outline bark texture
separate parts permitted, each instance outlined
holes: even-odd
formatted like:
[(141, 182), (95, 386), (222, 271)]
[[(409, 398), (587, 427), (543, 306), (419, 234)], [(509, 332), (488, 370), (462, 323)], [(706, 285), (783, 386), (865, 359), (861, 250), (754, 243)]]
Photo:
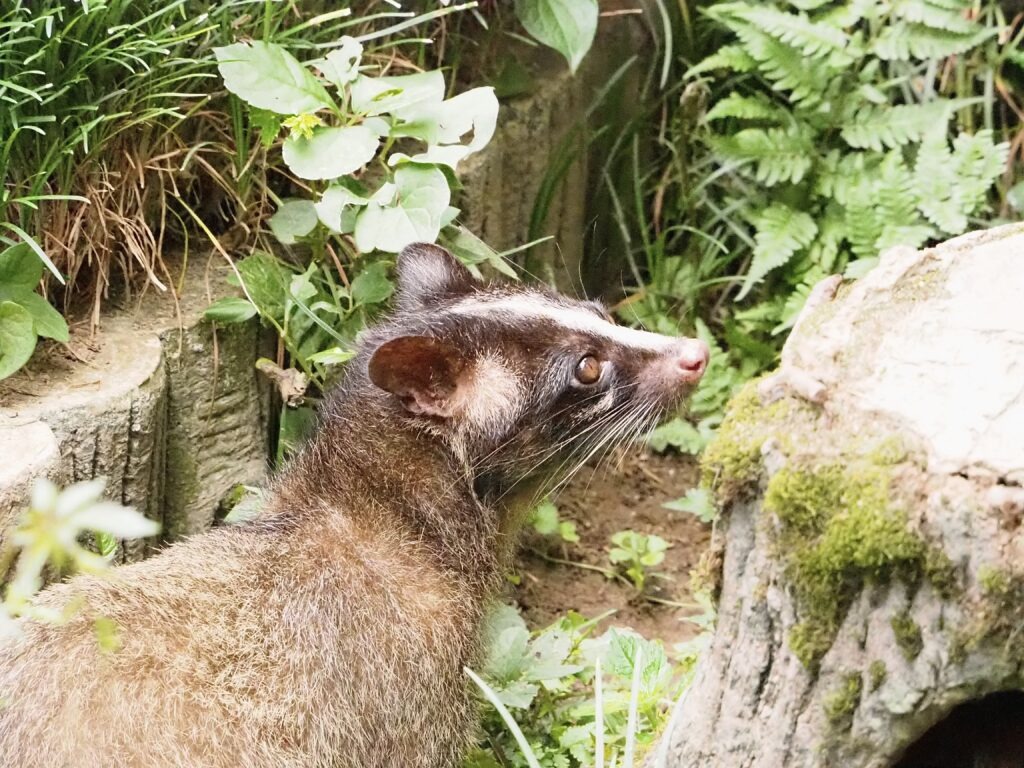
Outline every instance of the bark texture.
[(786, 346), (779, 372), (750, 386), (737, 397), (705, 462), (705, 478), (721, 502), (718, 623), (710, 649), (700, 663), (695, 681), (679, 703), (666, 742), (669, 767), (776, 768), (894, 765), (913, 742), (958, 705), (999, 691), (1024, 689), (1024, 311), (1024, 226), (1013, 225), (958, 238), (930, 250), (891, 250), (873, 272), (855, 284), (828, 283), (818, 289)]

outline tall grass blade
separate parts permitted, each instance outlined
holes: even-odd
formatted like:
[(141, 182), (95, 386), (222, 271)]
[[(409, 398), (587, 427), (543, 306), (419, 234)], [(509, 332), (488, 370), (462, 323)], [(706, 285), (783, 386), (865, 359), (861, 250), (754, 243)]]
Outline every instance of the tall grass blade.
[(514, 737), (522, 752), (530, 768), (541, 768), (540, 764), (527, 741), (525, 736), (513, 717), (490, 686), (471, 670), (464, 666), (464, 671), (482, 691), (485, 696), (494, 706)]
[(623, 768), (633, 768), (637, 726), (640, 683), (642, 672), (643, 653), (642, 648), (638, 646), (635, 655), (628, 714), (626, 736), (626, 741), (623, 758)]

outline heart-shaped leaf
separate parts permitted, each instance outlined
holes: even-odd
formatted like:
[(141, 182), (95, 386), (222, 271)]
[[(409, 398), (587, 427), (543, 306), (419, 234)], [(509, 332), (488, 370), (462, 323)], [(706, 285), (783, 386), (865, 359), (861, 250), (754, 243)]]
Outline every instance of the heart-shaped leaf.
[(324, 59), (312, 63), (322, 72), (324, 77), (339, 88), (343, 88), (356, 79), (359, 75), (358, 69), (363, 51), (363, 45), (357, 40), (348, 36), (343, 36), (338, 48), (329, 52)]
[(592, 45), (597, 27), (599, 12), (597, 0), (516, 0), (515, 9), (517, 17), (531, 36), (561, 53), (568, 61), (571, 71), (575, 73), (581, 61)]
[(27, 243), (17, 243), (0, 252), (0, 286), (6, 288), (21, 289), (33, 291), (38, 284), (43, 274), (43, 264)]
[(445, 87), (443, 74), (439, 69), (415, 74), (400, 76), (370, 77), (360, 76), (351, 84), (351, 108), (358, 113), (368, 115), (390, 114), (397, 117), (405, 117), (405, 111), (413, 106), (424, 102), (437, 104), (444, 100)]
[(0, 302), (0, 379), (7, 378), (19, 369), (29, 360), (36, 346), (37, 336), (34, 330), (34, 322), (28, 311), (18, 304), (10, 301)]
[(333, 179), (353, 173), (367, 164), (375, 155), (380, 141), (373, 131), (364, 126), (341, 127), (319, 128), (309, 139), (292, 135), (284, 142), (283, 157), (290, 169), (301, 178), (310, 180)]
[(313, 203), (309, 200), (291, 199), (283, 202), (276, 212), (270, 218), (268, 223), (274, 235), (282, 244), (289, 245), (294, 244), (298, 238), (308, 235), (315, 227), (317, 223), (317, 213)]
[(66, 343), (69, 339), (69, 331), (67, 323), (61, 314), (42, 296), (32, 291), (8, 291), (6, 286), (0, 285), (0, 301), (12, 301), (18, 304), (26, 310), (32, 318), (34, 331), (38, 335)]
[(395, 253), (412, 242), (434, 242), (440, 232), (442, 216), (448, 207), (450, 199), (450, 190), (444, 173), (436, 167), (411, 164), (404, 164), (395, 171), (395, 196), (389, 205), (374, 200), (362, 210), (357, 219), (354, 233), (357, 246), (363, 252), (378, 250)]
[[(467, 156), (485, 147), (494, 135), (500, 105), (491, 87), (480, 87), (465, 92), (438, 104), (423, 103), (415, 105), (406, 111), (408, 122), (399, 127), (399, 132), (408, 130), (410, 126), (419, 127), (420, 134), (430, 145), (426, 152), (415, 155), (410, 159), (415, 162), (447, 165), (453, 169)], [(400, 162), (405, 156), (397, 153), (388, 160), (393, 164)], [(467, 144), (461, 143), (463, 137), (472, 131), (472, 137)]]
[(342, 184), (334, 184), (324, 191), (319, 202), (315, 203), (315, 211), (321, 222), (334, 232), (349, 232), (354, 224), (354, 218), (349, 222), (342, 219), (347, 210), (352, 210), (369, 202), (368, 198), (361, 196)]
[(223, 297), (215, 302), (205, 309), (203, 315), (207, 319), (226, 324), (243, 322), (257, 315), (257, 309), (251, 302), (244, 298), (238, 297)]
[(351, 283), (351, 295), (357, 303), (364, 305), (381, 303), (391, 296), (394, 290), (393, 284), (387, 275), (387, 268), (383, 262), (377, 261), (367, 265)]
[(219, 70), (228, 89), (250, 105), (284, 115), (298, 115), (334, 107), (333, 101), (318, 79), (286, 50), (279, 45), (257, 41), (214, 48)]

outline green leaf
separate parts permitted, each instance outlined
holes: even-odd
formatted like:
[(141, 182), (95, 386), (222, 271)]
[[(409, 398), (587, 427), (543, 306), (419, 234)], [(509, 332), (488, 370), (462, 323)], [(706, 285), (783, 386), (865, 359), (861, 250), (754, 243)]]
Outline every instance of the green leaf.
[(268, 222), (272, 232), (281, 243), (287, 245), (295, 244), (298, 238), (306, 236), (316, 227), (318, 218), (316, 209), (312, 201), (301, 199), (290, 199), (284, 201)]
[(814, 142), (806, 132), (797, 127), (784, 128), (745, 128), (730, 136), (712, 136), (709, 141), (715, 153), (725, 160), (743, 163), (753, 163), (755, 167), (754, 174), (757, 180), (769, 186), (787, 182), (799, 183), (812, 167), (815, 151)]
[(720, 69), (729, 70), (741, 73), (749, 72), (757, 67), (757, 61), (745, 49), (742, 45), (728, 45), (720, 48), (715, 52), (696, 64), (684, 73), (684, 79), (689, 80), (703, 73)]
[(34, 291), (43, 276), (44, 265), (27, 243), (17, 243), (0, 252), (0, 287)]
[(343, 36), (340, 40), (340, 46), (328, 53), (324, 59), (312, 62), (321, 72), (325, 78), (339, 88), (345, 88), (360, 75), (358, 71), (363, 51), (363, 46), (359, 41), (349, 36)]
[(411, 75), (376, 77), (359, 76), (351, 85), (350, 104), (353, 111), (359, 114), (372, 115), (392, 114), (397, 117), (403, 117), (406, 110), (415, 105), (423, 103), (440, 103), (444, 100), (445, 88), (443, 73), (439, 70), (432, 70)]
[(530, 521), (535, 531), (542, 535), (552, 535), (558, 530), (559, 518), (558, 508), (551, 501), (544, 501), (535, 508), (531, 515)]
[(971, 7), (968, 3), (953, 2), (950, 7), (943, 7), (943, 3), (930, 0), (892, 0), (892, 12), (893, 16), (934, 28), (945, 29), (953, 32), (968, 33), (975, 31), (979, 25), (974, 21), (965, 17), (964, 12)]
[(227, 88), (250, 105), (284, 115), (296, 115), (334, 108), (334, 102), (316, 77), (280, 45), (258, 41), (214, 48), (219, 70)]
[(706, 524), (714, 521), (717, 517), (717, 509), (708, 490), (703, 488), (693, 488), (685, 496), (679, 499), (665, 503), (661, 506), (667, 509), (685, 512), (693, 515)]
[(851, 58), (844, 53), (848, 37), (843, 30), (824, 23), (817, 23), (811, 20), (804, 14), (792, 14), (781, 11), (768, 5), (738, 5), (734, 14), (782, 42), (795, 48), (808, 57), (819, 57), (829, 54), (842, 54), (838, 59), (833, 58), (833, 64), (848, 63)]
[(308, 362), (324, 365), (337, 365), (346, 362), (355, 356), (355, 351), (344, 350), (339, 347), (335, 346), (310, 355), (307, 359)]
[(688, 421), (680, 417), (676, 417), (655, 429), (648, 437), (647, 443), (654, 451), (663, 452), (670, 446), (674, 447), (684, 453), (693, 454), (699, 453), (708, 442), (709, 436), (702, 433)]
[(369, 264), (356, 276), (351, 285), (352, 298), (360, 305), (369, 305), (381, 303), (390, 297), (394, 290), (394, 285), (387, 275), (387, 265), (383, 262), (377, 261)]
[(802, 211), (796, 211), (780, 203), (773, 203), (759, 214), (754, 221), (756, 232), (753, 259), (742, 289), (736, 299), (742, 299), (754, 285), (764, 278), (769, 272), (788, 262), (796, 252), (810, 244), (817, 232), (817, 225), (810, 215)]
[(757, 68), (777, 91), (789, 91), (792, 101), (807, 106), (816, 105), (827, 91), (830, 78), (846, 67), (830, 67), (827, 61), (816, 61), (814, 66), (809, 66), (806, 57), (793, 47), (774, 38), (750, 24), (740, 21), (729, 25), (742, 41), (747, 52), (757, 63)]
[(436, 167), (411, 164), (403, 164), (396, 170), (393, 193), (386, 202), (373, 200), (358, 214), (354, 234), (357, 247), (364, 253), (376, 250), (395, 253), (412, 242), (435, 242), (441, 229), (441, 219), (450, 202), (450, 189), (444, 173)]
[(65, 278), (35, 239), (19, 226), (9, 221), (0, 221), (1, 226), (13, 232), (20, 237), (22, 241), (21, 245), (27, 245), (36, 255), (61, 285), (65, 285)]
[(365, 126), (317, 128), (311, 138), (292, 135), (285, 140), (283, 148), (283, 158), (291, 170), (301, 178), (310, 180), (333, 179), (350, 174), (362, 168), (374, 158), (380, 143), (375, 133)]
[(315, 205), (315, 211), (320, 221), (333, 232), (340, 233), (346, 233), (351, 232), (355, 222), (354, 214), (357, 209), (369, 202), (369, 198), (361, 196), (343, 183), (330, 185), (323, 193), (320, 200)]
[(974, 135), (962, 134), (956, 137), (950, 150), (944, 131), (936, 130), (922, 142), (915, 164), (913, 185), (916, 190), (918, 208), (926, 218), (945, 233), (951, 235), (966, 231), (969, 225), (969, 217), (984, 205), (987, 194), (1006, 166), (1009, 148), (1006, 143), (994, 144), (991, 131), (983, 130)]
[[(421, 127), (420, 133), (430, 144), (425, 152), (417, 154), (409, 158), (397, 152), (389, 158), (389, 164), (395, 165), (405, 159), (418, 163), (440, 164), (455, 169), (465, 157), (484, 148), (493, 136), (496, 127), (499, 105), (492, 87), (480, 87), (463, 92), (452, 98), (439, 103), (424, 102), (413, 106), (406, 110), (407, 118)], [(462, 144), (462, 137), (471, 132), (473, 138), (466, 144)]]
[(248, 299), (237, 297), (224, 297), (214, 302), (204, 310), (203, 316), (209, 320), (227, 324), (244, 322), (257, 315), (257, 309)]
[(572, 72), (576, 72), (582, 60), (591, 47), (597, 28), (599, 12), (597, 0), (516, 0), (515, 12), (526, 31), (538, 41), (555, 49), (565, 57)]
[(34, 330), (37, 335), (53, 339), (60, 342), (67, 342), (69, 338), (69, 329), (66, 321), (60, 313), (42, 296), (32, 291), (20, 290), (11, 290), (5, 284), (0, 284), (0, 301), (11, 301), (23, 307), (32, 317)]
[(454, 236), (446, 236), (446, 245), (462, 262), (478, 275), (475, 265), (483, 263), (487, 263), (497, 271), (513, 280), (519, 280), (518, 275), (505, 259), (467, 229), (461, 226), (456, 228)]
[(249, 116), (252, 126), (258, 130), (261, 145), (265, 148), (270, 148), (274, 143), (280, 131), (282, 123), (282, 116), (276, 113), (254, 107), (249, 107)]
[(945, 126), (954, 111), (977, 102), (976, 99), (939, 99), (921, 104), (889, 106), (866, 106), (857, 112), (852, 121), (841, 130), (841, 137), (852, 147), (860, 149), (866, 148), (881, 151), (885, 148), (895, 148), (921, 139), (938, 125)]
[(999, 33), (997, 28), (977, 25), (974, 31), (967, 33), (932, 28), (917, 24), (891, 24), (882, 30), (872, 45), (872, 52), (880, 59), (887, 61), (903, 61), (941, 59), (965, 53), (977, 47)]
[(30, 358), (36, 346), (37, 336), (34, 330), (34, 321), (28, 311), (18, 304), (8, 301), (0, 302), (0, 379), (7, 378), (23, 366)]
[(787, 117), (786, 111), (778, 106), (770, 102), (767, 98), (760, 94), (748, 96), (735, 92), (730, 92), (725, 98), (718, 101), (706, 114), (705, 119), (710, 122), (718, 119), (733, 118), (748, 120), (768, 120), (779, 123)]

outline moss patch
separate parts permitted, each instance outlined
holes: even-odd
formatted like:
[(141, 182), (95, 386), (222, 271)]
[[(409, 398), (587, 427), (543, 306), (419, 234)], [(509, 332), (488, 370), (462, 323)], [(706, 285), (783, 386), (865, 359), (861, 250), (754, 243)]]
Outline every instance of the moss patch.
[(756, 379), (744, 385), (730, 403), (727, 413), (714, 439), (705, 450), (701, 459), (701, 481), (703, 486), (714, 490), (717, 501), (721, 504), (726, 504), (754, 487), (762, 473), (761, 447), (771, 437), (784, 438), (780, 427), (795, 409), (808, 406), (791, 398), (785, 398), (766, 406), (762, 404), (757, 388), (760, 380)]
[(807, 668), (815, 672), (822, 656), (831, 646), (840, 625), (855, 597), (867, 584), (883, 584), (897, 578), (914, 584), (926, 576), (930, 547), (908, 528), (906, 516), (890, 498), (890, 469), (864, 462), (848, 466), (794, 467), (781, 470), (769, 481), (764, 508), (777, 517), (781, 525), (780, 552), (786, 561), (786, 571), (794, 589), (801, 622), (791, 630), (789, 646)]
[(880, 660), (874, 660), (870, 665), (868, 670), (870, 685), (869, 692), (874, 692), (878, 690), (885, 681), (887, 677), (887, 669), (885, 663)]
[(920, 627), (906, 610), (891, 618), (890, 622), (897, 644), (903, 655), (908, 661), (912, 661), (919, 655), (923, 648), (923, 639)]
[(984, 643), (995, 643), (1001, 645), (1004, 653), (1008, 658), (1024, 665), (1024, 574), (999, 568), (983, 566), (978, 570), (978, 581), (982, 594), (981, 599), (974, 607), (971, 620), (954, 638), (951, 649), (951, 656), (954, 661), (961, 662), (965, 660), (969, 651)]
[(863, 686), (861, 675), (857, 673), (850, 673), (845, 676), (841, 685), (827, 697), (824, 703), (825, 714), (830, 724), (838, 730), (848, 730), (852, 724), (853, 717), (859, 705)]

